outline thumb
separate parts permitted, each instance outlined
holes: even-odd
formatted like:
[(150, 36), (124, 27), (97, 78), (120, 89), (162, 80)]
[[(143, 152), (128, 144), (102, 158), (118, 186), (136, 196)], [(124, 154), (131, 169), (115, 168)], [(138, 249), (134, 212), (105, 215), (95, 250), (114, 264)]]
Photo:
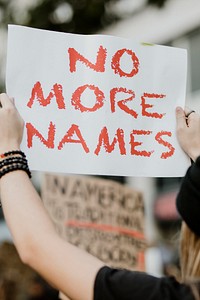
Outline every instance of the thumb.
[(187, 125), (186, 121), (185, 114), (184, 110), (180, 107), (176, 107), (176, 116), (177, 128), (186, 127)]

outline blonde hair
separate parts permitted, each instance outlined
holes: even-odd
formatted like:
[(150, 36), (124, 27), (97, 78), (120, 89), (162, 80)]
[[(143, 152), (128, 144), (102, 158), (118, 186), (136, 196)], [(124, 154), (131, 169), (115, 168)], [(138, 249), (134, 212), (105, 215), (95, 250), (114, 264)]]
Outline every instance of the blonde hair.
[(189, 229), (187, 225), (183, 222), (181, 232), (180, 251), (180, 255), (181, 275), (183, 281), (198, 278), (200, 278), (200, 237), (198, 236)]
[(180, 251), (180, 257), (181, 277), (183, 282), (188, 284), (191, 288), (193, 293), (196, 300), (200, 300), (200, 237), (190, 230), (187, 225), (186, 225), (183, 221), (181, 230)]

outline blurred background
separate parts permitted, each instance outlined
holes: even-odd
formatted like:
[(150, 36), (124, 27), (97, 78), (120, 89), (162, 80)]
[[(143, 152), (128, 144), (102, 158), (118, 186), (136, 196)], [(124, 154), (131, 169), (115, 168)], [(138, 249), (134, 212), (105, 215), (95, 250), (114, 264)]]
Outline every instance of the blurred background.
[[(91, 34), (95, 33), (118, 36), (144, 42), (188, 49), (188, 76), (186, 104), (199, 112), (200, 89), (200, 0), (90, 0), (0, 0), (0, 90), (5, 91), (6, 44), (7, 34), (7, 24), (13, 24), (24, 25), (44, 29), (83, 34)], [(178, 262), (177, 235), (180, 229), (180, 219), (175, 208), (175, 198), (182, 178), (125, 178), (117, 177), (112, 179), (127, 184), (143, 193), (145, 204), (146, 223), (145, 231), (150, 246), (146, 256), (146, 270), (151, 273), (160, 276), (164, 274), (178, 275)], [(0, 211), (0, 245), (4, 248), (0, 248), (0, 279), (4, 277), (1, 273), (2, 268), (1, 261), (2, 253), (9, 253), (12, 239), (5, 224), (2, 211)], [(43, 174), (33, 172), (33, 182), (40, 193), (40, 181)], [(31, 295), (30, 288), (26, 298), (18, 299), (41, 299)], [(43, 284), (37, 276), (37, 288), (39, 283)], [(5, 241), (9, 242), (5, 251)], [(16, 299), (12, 297), (4, 299)]]

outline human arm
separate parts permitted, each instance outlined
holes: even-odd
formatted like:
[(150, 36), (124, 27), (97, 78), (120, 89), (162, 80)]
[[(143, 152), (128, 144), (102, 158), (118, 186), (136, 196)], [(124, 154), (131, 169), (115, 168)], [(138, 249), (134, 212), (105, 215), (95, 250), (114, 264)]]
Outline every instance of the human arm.
[[(34, 269), (57, 289), (61, 291), (72, 299), (88, 300), (93, 299), (93, 288), (96, 275), (98, 271), (104, 264), (104, 263), (61, 239), (57, 234), (51, 221), (47, 213), (44, 208), (39, 196), (26, 173), (19, 170), (7, 174), (2, 177), (0, 181), (0, 193), (3, 210), (5, 218), (12, 235), (19, 254), (23, 262), (24, 262)], [(9, 151), (20, 149), (20, 145), (22, 138), (24, 124), (13, 103), (6, 94), (0, 94), (0, 102), (3, 108), (0, 108), (0, 154)]]

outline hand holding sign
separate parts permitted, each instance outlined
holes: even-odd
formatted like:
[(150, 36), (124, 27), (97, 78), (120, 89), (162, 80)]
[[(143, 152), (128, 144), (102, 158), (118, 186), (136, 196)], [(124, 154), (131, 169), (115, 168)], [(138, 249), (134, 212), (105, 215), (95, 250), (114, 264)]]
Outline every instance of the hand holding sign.
[(183, 109), (181, 107), (177, 107), (176, 111), (177, 127), (178, 141), (179, 139), (180, 144), (183, 149), (190, 157), (194, 162), (200, 154), (200, 137), (199, 133), (200, 125), (200, 118), (198, 114), (197, 114), (193, 111), (188, 112), (185, 113)]
[[(159, 46), (146, 46), (132, 41), (114, 37), (94, 35), (90, 36), (74, 35), (33, 29), (17, 26), (9, 26), (8, 45), (7, 86), (8, 93), (18, 99), (17, 106), (26, 121), (26, 133), (23, 143), (23, 147), (29, 159), (31, 168), (36, 170), (72, 173), (137, 176), (180, 176), (184, 174), (189, 162), (178, 144), (175, 133), (175, 109), (177, 105), (184, 106), (186, 74), (186, 50)], [(180, 168), (174, 168), (177, 161), (181, 161)], [(23, 59), (19, 59), (23, 51)]]
[(0, 134), (0, 154), (12, 150), (20, 149), (20, 145), (22, 140), (23, 132), (23, 121), (21, 117), (16, 109), (14, 105), (14, 101), (11, 97), (9, 100), (6, 94), (2, 93), (1, 95), (0, 93), (0, 102), (1, 106), (0, 111), (0, 129), (1, 127)]

